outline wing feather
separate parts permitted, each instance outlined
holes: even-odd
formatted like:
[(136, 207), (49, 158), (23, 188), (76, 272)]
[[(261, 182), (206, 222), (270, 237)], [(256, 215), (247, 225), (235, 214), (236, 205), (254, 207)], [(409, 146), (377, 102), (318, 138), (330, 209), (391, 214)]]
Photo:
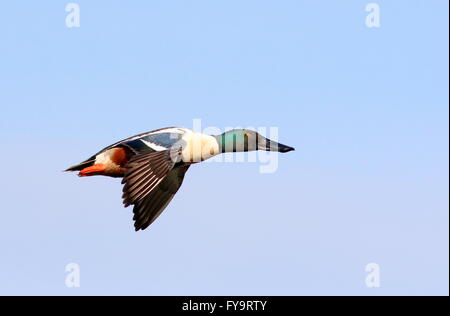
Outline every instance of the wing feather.
[(160, 184), (154, 188), (154, 189), (150, 194), (146, 195), (144, 199), (136, 203), (135, 203), (133, 211), (134, 215), (133, 219), (135, 222), (135, 227), (136, 231), (146, 229), (149, 225), (155, 221), (157, 217), (161, 214), (170, 202), (180, 187), (183, 181), (185, 174), (190, 165), (181, 165), (183, 166), (176, 167), (171, 170)]
[(133, 156), (125, 167), (128, 169), (122, 181), (123, 186), (123, 202), (125, 206), (137, 203), (141, 200), (148, 194), (162, 181), (169, 171), (173, 168), (174, 164), (170, 156), (170, 151), (160, 151), (158, 152), (152, 152), (145, 154)]

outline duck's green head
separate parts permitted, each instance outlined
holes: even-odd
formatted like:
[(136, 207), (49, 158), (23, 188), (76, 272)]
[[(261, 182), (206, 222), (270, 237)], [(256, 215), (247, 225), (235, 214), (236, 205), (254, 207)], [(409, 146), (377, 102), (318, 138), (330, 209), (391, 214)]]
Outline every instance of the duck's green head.
[(259, 150), (271, 151), (275, 151), (279, 152), (284, 153), (295, 150), (294, 148), (286, 145), (281, 144), (266, 138), (254, 131), (246, 129), (235, 129), (226, 132), (220, 135), (214, 136), (218, 143), (222, 153), (229, 152), (243, 152)]

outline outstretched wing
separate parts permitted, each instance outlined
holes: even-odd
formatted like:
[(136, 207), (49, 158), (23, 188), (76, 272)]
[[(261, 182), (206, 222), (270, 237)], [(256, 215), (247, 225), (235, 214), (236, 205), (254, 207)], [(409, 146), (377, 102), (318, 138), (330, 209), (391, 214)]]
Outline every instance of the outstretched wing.
[(133, 219), (136, 223), (134, 224), (136, 231), (145, 229), (162, 213), (174, 196), (180, 187), (183, 181), (185, 174), (190, 165), (181, 165), (181, 166), (173, 168), (159, 184), (142, 200), (136, 203), (135, 203), (133, 211), (134, 215)]
[(164, 151), (152, 152), (133, 156), (126, 166), (127, 170), (122, 181), (123, 186), (123, 200), (124, 206), (134, 205), (134, 217), (136, 230), (143, 229), (147, 227), (155, 220), (168, 204), (181, 185), (184, 175), (189, 165), (177, 164), (169, 149)]

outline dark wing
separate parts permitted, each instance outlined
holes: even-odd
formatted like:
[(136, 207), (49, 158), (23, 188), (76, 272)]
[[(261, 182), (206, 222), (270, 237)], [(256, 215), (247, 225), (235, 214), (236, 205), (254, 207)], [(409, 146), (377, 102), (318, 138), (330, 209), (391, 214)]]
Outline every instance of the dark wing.
[(152, 152), (133, 156), (126, 165), (127, 171), (126, 171), (122, 181), (123, 186), (123, 202), (125, 207), (136, 203), (143, 200), (166, 176), (173, 167), (175, 163), (171, 158), (169, 149), (164, 151)]
[(180, 187), (183, 181), (185, 174), (190, 165), (182, 165), (172, 169), (160, 183), (142, 200), (136, 203), (135, 203), (133, 211), (134, 215), (133, 219), (135, 222), (135, 227), (136, 231), (145, 229), (162, 213), (174, 196)]

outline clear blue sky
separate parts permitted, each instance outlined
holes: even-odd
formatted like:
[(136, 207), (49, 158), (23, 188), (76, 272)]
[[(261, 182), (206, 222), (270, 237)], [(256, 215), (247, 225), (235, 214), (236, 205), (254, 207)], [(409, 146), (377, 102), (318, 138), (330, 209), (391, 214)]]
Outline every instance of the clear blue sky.
[[(41, 294), (78, 295), (82, 294), (219, 295), (395, 295), (448, 294), (449, 274), (449, 220), (448, 1), (377, 1), (381, 7), (381, 28), (366, 28), (366, 1), (264, 1), (258, 0), (196, 1), (82, 1), (78, 1), (81, 9), (81, 28), (65, 27), (65, 1), (11, 1), (2, 3), (0, 13), (0, 120), (2, 169), (0, 227), (0, 294)], [(60, 171), (84, 159), (110, 143), (138, 133), (166, 126), (192, 127), (193, 118), (201, 118), (204, 126), (278, 126), (280, 140), (298, 150), (279, 157), (279, 168), (274, 174), (260, 174), (256, 163), (202, 164), (190, 168), (182, 188), (163, 215), (145, 232), (133, 232), (131, 210), (122, 208), (120, 180), (100, 177), (80, 178)], [(65, 265), (72, 262), (81, 265), (81, 288), (65, 287)], [(367, 288), (365, 266), (373, 261), (381, 267), (381, 288)]]

